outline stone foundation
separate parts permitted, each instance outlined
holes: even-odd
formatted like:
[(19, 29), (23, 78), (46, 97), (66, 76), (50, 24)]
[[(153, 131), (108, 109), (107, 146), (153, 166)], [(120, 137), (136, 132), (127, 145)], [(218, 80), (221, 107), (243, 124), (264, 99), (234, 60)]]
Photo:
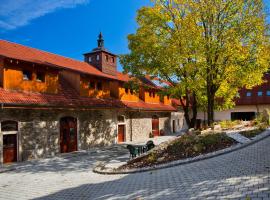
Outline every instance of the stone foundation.
[[(165, 134), (171, 133), (171, 112), (130, 112), (118, 110), (66, 110), (41, 110), (19, 109), (2, 109), (0, 112), (0, 122), (7, 120), (13, 120), (18, 122), (18, 131), (17, 135), (18, 141), (18, 160), (20, 161), (53, 156), (60, 153), (60, 119), (67, 116), (77, 118), (78, 150), (87, 150), (94, 146), (102, 146), (117, 143), (117, 135), (118, 125), (117, 116), (122, 115), (125, 117), (125, 121), (120, 124), (125, 124), (125, 135), (126, 141), (144, 141), (148, 139), (151, 131), (152, 133), (152, 117), (155, 115), (159, 117), (159, 129), (164, 130)], [(3, 137), (0, 131), (0, 163), (2, 163), (2, 139)]]

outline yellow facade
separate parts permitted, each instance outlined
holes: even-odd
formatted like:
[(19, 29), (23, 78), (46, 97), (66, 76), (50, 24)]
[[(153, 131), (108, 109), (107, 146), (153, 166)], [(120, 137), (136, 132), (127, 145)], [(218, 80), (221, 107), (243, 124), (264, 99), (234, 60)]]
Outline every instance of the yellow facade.
[[(34, 92), (57, 94), (58, 92), (58, 73), (54, 72), (47, 71), (47, 72), (39, 72), (35, 69), (27, 70), (28, 73), (31, 74), (31, 79), (28, 80), (24, 79), (24, 76), (23, 71), (26, 71), (22, 68), (16, 67), (9, 68), (5, 67), (3, 71), (3, 75), (4, 79), (3, 84), (4, 89), (12, 90), (16, 90)], [(44, 77), (43, 81), (39, 81), (37, 78), (37, 74), (42, 74)]]
[[(99, 80), (88, 77), (81, 77), (80, 82), (80, 95), (83, 96), (91, 97), (96, 98), (109, 98), (110, 96), (110, 82), (108, 81), (103, 80)], [(91, 87), (91, 83), (93, 83), (94, 87)]]

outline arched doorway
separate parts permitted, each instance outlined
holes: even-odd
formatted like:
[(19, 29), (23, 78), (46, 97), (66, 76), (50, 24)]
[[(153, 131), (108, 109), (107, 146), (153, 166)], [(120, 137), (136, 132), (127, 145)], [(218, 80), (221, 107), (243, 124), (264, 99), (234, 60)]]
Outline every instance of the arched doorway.
[(118, 130), (117, 139), (118, 143), (125, 142), (125, 117), (121, 115), (117, 117), (118, 123)]
[(77, 151), (77, 119), (72, 117), (65, 117), (60, 119), (60, 152), (62, 153), (66, 153), (70, 152)]
[(153, 136), (159, 136), (160, 135), (159, 132), (159, 120), (158, 115), (157, 117), (156, 115), (152, 117), (152, 132)]
[(18, 152), (17, 154), (18, 148), (18, 141), (17, 137), (18, 133), (18, 122), (9, 120), (1, 122), (1, 131), (3, 135), (3, 163), (6, 163), (17, 162)]

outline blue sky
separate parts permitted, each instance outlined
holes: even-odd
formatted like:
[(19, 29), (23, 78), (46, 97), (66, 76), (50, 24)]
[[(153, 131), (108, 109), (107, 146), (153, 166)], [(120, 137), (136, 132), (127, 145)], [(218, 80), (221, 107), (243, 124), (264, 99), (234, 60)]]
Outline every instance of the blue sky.
[[(97, 46), (96, 41), (98, 33), (102, 30), (105, 40), (105, 47), (115, 54), (122, 54), (128, 52), (127, 41), (127, 35), (136, 31), (136, 10), (145, 5), (149, 5), (151, 0), (1, 0), (0, 9), (0, 38), (40, 49), (58, 54), (80, 60), (84, 59), (82, 55)], [(270, 0), (264, 0), (268, 7)], [(121, 66), (117, 66), (121, 70)]]
[[(97, 46), (96, 40), (99, 32), (102, 31), (105, 39), (105, 47), (115, 54), (122, 54), (128, 52), (127, 42), (126, 38), (128, 34), (135, 32), (136, 28), (136, 10), (145, 5), (149, 4), (150, 0), (34, 0), (1, 0), (0, 9), (0, 38), (47, 51), (80, 60), (84, 59), (82, 54), (91, 50)], [(118, 66), (119, 70), (121, 70), (121, 66)]]

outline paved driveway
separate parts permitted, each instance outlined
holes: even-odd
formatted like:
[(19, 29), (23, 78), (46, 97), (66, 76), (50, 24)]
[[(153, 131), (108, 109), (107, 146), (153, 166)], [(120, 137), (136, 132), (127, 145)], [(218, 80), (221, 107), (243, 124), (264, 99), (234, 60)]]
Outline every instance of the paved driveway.
[(163, 169), (151, 172), (127, 175), (104, 175), (94, 174), (91, 170), (94, 162), (98, 159), (107, 159), (108, 157), (119, 156), (117, 149), (113, 153), (108, 149), (102, 152), (99, 152), (77, 156), (69, 156), (61, 158), (48, 159), (30, 164), (25, 163), (19, 170), (4, 173), (0, 174), (0, 199), (89, 199), (93, 200), (110, 199), (173, 199), (236, 199), (240, 198), (245, 199), (246, 195), (254, 199), (270, 199), (270, 136), (262, 141), (240, 150), (224, 155), (210, 159), (171, 168)]

